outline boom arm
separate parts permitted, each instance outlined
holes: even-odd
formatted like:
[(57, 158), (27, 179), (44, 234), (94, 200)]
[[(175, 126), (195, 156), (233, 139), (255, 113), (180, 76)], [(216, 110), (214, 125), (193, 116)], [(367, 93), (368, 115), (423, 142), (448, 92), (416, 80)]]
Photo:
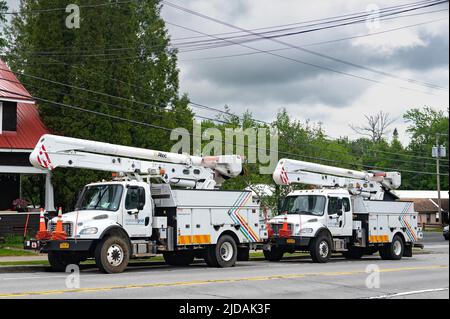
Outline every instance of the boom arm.
[(52, 170), (58, 167), (72, 167), (142, 175), (159, 176), (169, 183), (185, 187), (213, 188), (227, 178), (231, 178), (240, 174), (242, 170), (242, 158), (237, 155), (233, 155), (202, 157), (144, 149), (65, 137), (46, 134), (42, 136), (30, 156), (30, 161), (33, 166), (42, 169)]
[(401, 185), (401, 175), (397, 172), (371, 172), (351, 170), (330, 166), (288, 159), (281, 159), (278, 164), (273, 174), (273, 178), (276, 183), (280, 185), (288, 185), (296, 183), (314, 185), (322, 187), (339, 187), (346, 188), (351, 192), (355, 194), (359, 194), (371, 199), (383, 199), (385, 191), (396, 189)]

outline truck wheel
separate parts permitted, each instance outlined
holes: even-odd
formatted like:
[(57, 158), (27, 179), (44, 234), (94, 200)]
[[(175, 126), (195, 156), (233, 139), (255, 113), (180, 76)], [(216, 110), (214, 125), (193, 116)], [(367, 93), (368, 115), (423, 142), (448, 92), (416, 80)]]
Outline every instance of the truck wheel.
[(167, 253), (163, 253), (163, 256), (165, 261), (168, 265), (175, 266), (187, 266), (191, 264), (194, 260), (194, 254), (190, 252), (179, 252), (177, 253), (173, 252), (169, 252)]
[(237, 261), (249, 261), (250, 257), (250, 249), (247, 247), (243, 247), (245, 248), (238, 248), (237, 257)]
[(73, 264), (77, 265), (80, 263), (80, 259), (65, 253), (57, 252), (53, 251), (49, 251), (48, 254), (48, 260), (51, 267), (52, 271), (59, 272), (65, 272), (68, 265)]
[(271, 250), (263, 250), (263, 252), (265, 259), (272, 262), (276, 262), (280, 261), (283, 257), (284, 253), (284, 251), (278, 248), (272, 247)]
[(331, 257), (332, 251), (332, 249), (331, 240), (329, 236), (325, 234), (319, 234), (319, 236), (312, 239), (310, 245), (310, 254), (314, 263), (324, 263), (328, 262)]
[(379, 251), (380, 255), (383, 260), (399, 260), (402, 258), (404, 251), (404, 245), (403, 241), (401, 237), (397, 235), (395, 235), (392, 240), (392, 242), (381, 247)]
[(219, 238), (216, 245), (210, 247), (207, 251), (207, 257), (204, 258), (207, 264), (213, 267), (217, 267), (222, 268), (231, 267), (235, 265), (237, 258), (237, 245), (235, 241), (230, 235), (224, 235)]
[(363, 248), (354, 247), (350, 247), (347, 251), (342, 252), (342, 255), (347, 259), (361, 259), (364, 254), (364, 252)]
[(209, 267), (218, 267), (217, 259), (216, 261), (214, 250), (215, 252), (215, 245), (213, 245), (208, 247), (207, 247), (204, 253), (204, 259), (206, 263)]
[(95, 258), (96, 264), (101, 271), (105, 273), (119, 273), (124, 271), (128, 264), (130, 255), (128, 243), (121, 237), (116, 236), (113, 236), (102, 239), (97, 246), (95, 252)]

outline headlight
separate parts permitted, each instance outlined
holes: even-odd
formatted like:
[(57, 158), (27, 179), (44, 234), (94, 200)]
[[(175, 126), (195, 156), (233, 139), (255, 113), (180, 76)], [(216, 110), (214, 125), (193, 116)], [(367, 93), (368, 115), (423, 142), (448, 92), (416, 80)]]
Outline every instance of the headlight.
[(91, 228), (87, 228), (80, 231), (80, 234), (83, 235), (93, 235), (97, 233), (98, 232), (98, 228), (94, 227), (89, 227)]
[(313, 228), (304, 228), (300, 230), (300, 234), (311, 234), (313, 232)]

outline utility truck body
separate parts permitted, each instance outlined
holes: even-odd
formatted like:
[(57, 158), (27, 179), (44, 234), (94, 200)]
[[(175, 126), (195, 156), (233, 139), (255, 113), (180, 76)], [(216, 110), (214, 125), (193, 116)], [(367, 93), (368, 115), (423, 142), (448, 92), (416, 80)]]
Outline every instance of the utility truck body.
[(267, 223), (268, 239), (264, 248), (266, 259), (273, 261), (281, 260), (284, 253), (291, 253), (295, 251), (309, 251), (314, 262), (327, 262), (333, 252), (340, 252), (348, 259), (359, 259), (365, 254), (372, 254), (378, 251), (383, 259), (399, 259), (403, 256), (411, 257), (413, 245), (420, 246), (417, 242), (423, 235), (418, 224), (418, 215), (414, 210), (413, 203), (396, 201), (388, 190), (400, 186), (400, 175), (394, 172), (386, 173), (375, 173), (352, 171), (318, 164), (282, 159), (274, 173), (274, 180), (282, 185), (300, 184), (315, 185), (317, 189), (291, 191), (284, 199), (279, 208), (280, 214)]
[[(89, 258), (95, 258), (97, 266), (104, 272), (114, 273), (123, 271), (131, 258), (142, 258), (163, 254), (166, 262), (172, 265), (189, 265), (195, 257), (204, 258), (208, 265), (216, 267), (232, 267), (237, 260), (247, 260), (250, 248), (255, 248), (265, 231), (260, 222), (260, 209), (249, 191), (222, 191), (215, 188), (223, 179), (237, 176), (241, 170), (241, 157), (235, 156), (197, 158), (186, 155), (151, 151), (50, 135), (44, 135), (29, 158), (32, 163), (44, 169), (54, 169), (58, 167), (91, 168), (120, 173), (113, 181), (102, 181), (86, 185), (80, 194), (74, 211), (61, 215), (62, 227), (66, 237), (62, 239), (32, 240), (25, 243), (27, 248), (36, 248), (48, 254), (50, 264), (56, 270), (64, 271), (67, 265), (76, 264)], [(58, 216), (48, 222), (48, 232), (53, 233), (57, 227)], [(147, 162), (136, 158), (162, 159), (166, 162)], [(126, 158), (116, 156), (127, 154)]]

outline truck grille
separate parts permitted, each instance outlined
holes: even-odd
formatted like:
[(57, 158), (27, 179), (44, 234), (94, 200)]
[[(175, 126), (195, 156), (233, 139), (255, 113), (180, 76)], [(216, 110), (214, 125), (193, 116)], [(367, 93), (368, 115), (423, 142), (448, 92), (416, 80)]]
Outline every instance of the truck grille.
[[(279, 234), (279, 230), (282, 229), (283, 224), (270, 224), (270, 226), (273, 231), (275, 235), (278, 235)], [(292, 224), (288, 223), (288, 228), (291, 233), (292, 231)]]
[[(63, 229), (65, 233), (66, 233), (68, 237), (71, 237), (72, 235), (72, 227), (73, 229), (72, 223), (68, 222), (64, 223), (63, 224)], [(55, 231), (56, 227), (56, 223), (50, 223), (49, 230), (51, 232)]]

